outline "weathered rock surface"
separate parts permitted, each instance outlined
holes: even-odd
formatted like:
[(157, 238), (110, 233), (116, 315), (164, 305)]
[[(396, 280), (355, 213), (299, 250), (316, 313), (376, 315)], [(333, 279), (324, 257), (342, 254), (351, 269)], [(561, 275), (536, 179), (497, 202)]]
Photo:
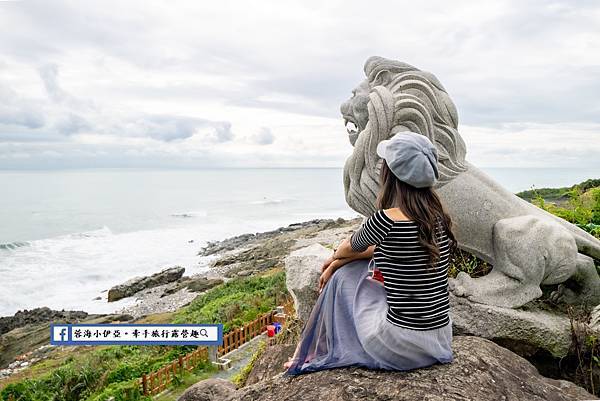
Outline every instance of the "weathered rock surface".
[(165, 290), (162, 296), (173, 294), (185, 288), (192, 292), (202, 292), (207, 290), (215, 286), (224, 283), (223, 279), (215, 278), (200, 277), (196, 278), (188, 277), (182, 277), (176, 284), (169, 288), (165, 289)]
[(590, 324), (590, 328), (599, 332), (600, 332), (600, 304), (593, 309), (591, 313)]
[(249, 271), (255, 274), (273, 268), (283, 267), (285, 258), (294, 250), (306, 245), (307, 241), (333, 245), (345, 238), (348, 230), (356, 227), (362, 219), (345, 220), (340, 218), (335, 220), (331, 219), (318, 219), (303, 223), (294, 224), (264, 233), (248, 234), (223, 240), (219, 242), (211, 243), (201, 251), (202, 255), (210, 255), (219, 254), (219, 258), (211, 263), (211, 272), (216, 273), (225, 278), (230, 278), (247, 275)]
[(176, 401), (198, 401), (223, 400), (235, 394), (236, 388), (234, 384), (227, 380), (218, 378), (211, 378), (199, 382), (188, 388)]
[(293, 252), (285, 259), (286, 279), (286, 286), (293, 298), (296, 312), (299, 319), (306, 322), (318, 297), (317, 283), (321, 274), (321, 267), (325, 260), (332, 255), (333, 251), (317, 243), (297, 250)]
[(69, 321), (75, 322), (88, 316), (87, 312), (81, 311), (59, 311), (53, 310), (47, 307), (34, 308), (36, 309), (18, 311), (12, 316), (0, 317), (0, 335), (19, 327), (22, 327), (29, 324), (45, 322), (49, 322), (61, 319)]
[(472, 302), (461, 297), (457, 297), (450, 293), (450, 312), (453, 323), (453, 333), (461, 335), (474, 335), (498, 342), (522, 356), (529, 356), (540, 350), (545, 350), (554, 357), (560, 358), (566, 356), (572, 341), (570, 320), (565, 316), (543, 310), (531, 311), (505, 308)]
[(247, 386), (266, 380), (270, 379), (281, 372), (283, 364), (292, 356), (296, 346), (292, 344), (273, 344), (275, 345), (268, 346), (264, 352), (254, 361), (252, 369), (248, 375), (245, 382), (245, 386)]
[(209, 241), (205, 247), (199, 253), (199, 255), (206, 256), (225, 252), (239, 249), (249, 244), (274, 238), (281, 238), (281, 234), (285, 233), (289, 233), (302, 230), (318, 232), (329, 229), (350, 224), (354, 224), (361, 219), (347, 220), (340, 218), (336, 219), (315, 219), (304, 222), (291, 224), (286, 227), (281, 227), (277, 229), (269, 231), (254, 234), (250, 233), (233, 237), (220, 241)]
[(162, 271), (146, 277), (136, 277), (124, 283), (111, 288), (108, 293), (108, 302), (116, 301), (123, 298), (131, 296), (140, 291), (146, 289), (169, 283), (177, 280), (181, 278), (186, 268), (177, 266), (175, 267), (169, 268)]
[[(545, 378), (525, 359), (488, 340), (471, 336), (456, 336), (453, 342), (454, 362), (444, 365), (439, 364), (407, 372), (364, 369), (360, 367), (350, 367), (326, 370), (289, 377), (279, 374), (273, 377), (239, 389), (226, 398), (186, 398), (185, 401), (208, 400), (262, 400), (266, 401), (297, 400), (311, 400), (344, 401), (356, 399), (367, 400), (415, 400), (444, 401), (459, 400), (496, 401), (500, 400), (555, 401), (592, 400), (597, 398), (583, 389), (570, 382)], [(278, 349), (273, 352), (266, 351), (262, 357), (269, 361), (265, 364), (270, 368), (274, 359), (271, 355), (284, 350)], [(257, 361), (254, 369), (264, 369), (264, 365)], [(285, 356), (289, 356), (294, 351), (292, 346)], [(272, 366), (282, 373), (283, 367)]]

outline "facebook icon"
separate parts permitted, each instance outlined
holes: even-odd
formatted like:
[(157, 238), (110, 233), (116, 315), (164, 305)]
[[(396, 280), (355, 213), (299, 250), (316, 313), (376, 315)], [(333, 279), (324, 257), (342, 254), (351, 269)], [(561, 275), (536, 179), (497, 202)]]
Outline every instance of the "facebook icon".
[(54, 345), (59, 345), (70, 342), (71, 337), (71, 331), (68, 325), (58, 325), (51, 324), (51, 334), (50, 343)]

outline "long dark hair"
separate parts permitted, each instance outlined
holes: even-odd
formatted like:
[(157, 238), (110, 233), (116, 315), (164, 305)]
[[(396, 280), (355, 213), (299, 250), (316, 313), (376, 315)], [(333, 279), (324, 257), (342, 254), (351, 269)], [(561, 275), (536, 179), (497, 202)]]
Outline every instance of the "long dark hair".
[(429, 266), (433, 267), (439, 261), (440, 251), (435, 234), (438, 220), (449, 238), (451, 251), (458, 245), (452, 230), (452, 221), (445, 209), (433, 187), (417, 188), (398, 179), (390, 170), (387, 164), (383, 159), (380, 175), (380, 189), (375, 205), (379, 209), (385, 209), (397, 207), (410, 219), (416, 222), (419, 226), (419, 243), (424, 246), (429, 256)]

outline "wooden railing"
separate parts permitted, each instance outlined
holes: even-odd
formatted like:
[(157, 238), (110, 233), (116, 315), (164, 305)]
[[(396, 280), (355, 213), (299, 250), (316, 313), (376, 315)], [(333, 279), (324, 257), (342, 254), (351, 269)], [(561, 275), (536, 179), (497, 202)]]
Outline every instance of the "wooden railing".
[[(209, 351), (207, 347), (199, 347), (194, 351), (187, 354), (155, 371), (148, 374), (144, 374), (139, 380), (140, 390), (143, 395), (153, 395), (162, 392), (172, 382), (175, 375), (187, 371), (191, 371), (203, 361), (209, 360)], [(217, 355), (222, 356), (238, 348), (245, 343), (266, 331), (266, 326), (272, 324), (276, 311), (274, 310), (260, 316), (253, 321), (245, 324), (240, 328), (233, 329), (223, 336), (223, 344), (217, 347)], [(293, 310), (293, 302), (289, 301), (284, 304), (284, 310), (286, 314), (291, 314)]]
[(233, 329), (223, 336), (223, 342), (222, 346), (218, 346), (217, 351), (218, 355), (221, 356), (226, 354), (238, 348), (245, 343), (265, 331), (267, 326), (273, 323), (273, 317), (276, 313), (273, 311), (263, 315), (251, 322), (245, 324), (240, 328)]
[(144, 374), (140, 380), (141, 391), (143, 395), (151, 395), (159, 393), (165, 389), (170, 384), (177, 373), (181, 373), (193, 370), (200, 362), (208, 359), (208, 349), (205, 347), (198, 347), (196, 350), (183, 356), (179, 356), (178, 359), (149, 374)]

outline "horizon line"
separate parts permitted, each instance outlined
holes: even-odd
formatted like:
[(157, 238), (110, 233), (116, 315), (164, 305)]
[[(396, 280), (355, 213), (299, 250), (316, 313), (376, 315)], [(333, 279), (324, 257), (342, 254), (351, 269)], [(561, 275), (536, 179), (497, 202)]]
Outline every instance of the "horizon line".
[[(38, 171), (59, 171), (82, 170), (172, 170), (275, 170), (280, 169), (284, 170), (295, 169), (336, 169), (340, 170), (344, 167), (320, 166), (277, 166), (261, 167), (257, 166), (241, 167), (232, 166), (230, 167), (186, 167), (150, 166), (116, 166), (114, 167), (62, 167), (40, 168), (0, 168), (0, 172)], [(548, 167), (530, 166), (515, 167), (495, 166), (475, 166), (481, 169), (505, 169), (509, 170), (516, 169), (540, 169), (555, 170), (570, 169), (575, 170), (596, 169), (596, 166), (583, 167), (579, 166)]]

